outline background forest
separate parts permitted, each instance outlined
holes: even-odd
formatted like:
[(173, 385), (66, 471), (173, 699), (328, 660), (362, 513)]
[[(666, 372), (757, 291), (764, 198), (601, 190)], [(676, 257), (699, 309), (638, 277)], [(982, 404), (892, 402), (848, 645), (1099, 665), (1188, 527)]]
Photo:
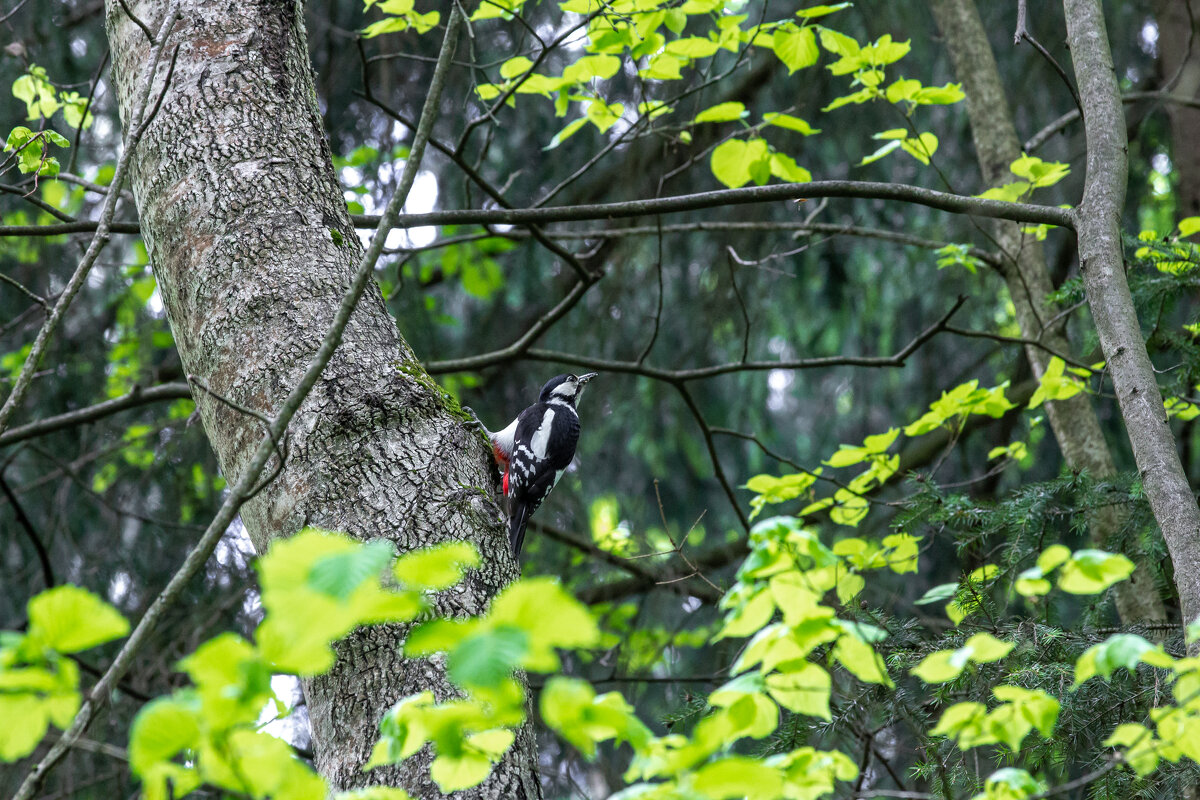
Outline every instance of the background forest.
[[(416, 360), (399, 365), (469, 442), (462, 405), (493, 429), (508, 423), (556, 373), (600, 371), (579, 404), (583, 430), (575, 463), (534, 519), (518, 567), (498, 544), (393, 571), (414, 596), (452, 584), (465, 564), (501, 564), (474, 586), (489, 597), (521, 574), (531, 594), (509, 623), (462, 634), (425, 627), (428, 652), (450, 650), (452, 684), (499, 716), (453, 723), (392, 713), (383, 749), (359, 746), (351, 780), (322, 761), (301, 683), (325, 672), (246, 652), (220, 662), (242, 690), (236, 726), (283, 737), (288, 764), (311, 764), (337, 790), (392, 772), (357, 770), (372, 751), (387, 764), (447, 757), (432, 777), (386, 779), (420, 797), (487, 796), (520, 756), (546, 798), (669, 797), (1123, 798), (1192, 796), (1200, 779), (1200, 678), (1184, 589), (1200, 565), (1169, 549), (1147, 492), (1093, 317), (1097, 306), (1060, 206), (1079, 206), (1093, 159), (1088, 90), (1073, 68), (1066, 17), (1088, 3), (858, 2), (830, 6), (772, 1), (467, 2), (423, 157), (409, 159), (456, 3), (310, 1), (301, 10), (320, 121), (343, 198), (364, 245), (413, 161), (403, 219), (383, 245), (363, 304), (383, 303)], [(135, 716), (156, 698), (207, 686), (196, 648), (229, 631), (247, 638), (288, 603), (319, 618), (309, 594), (272, 602), (255, 560), (268, 536), (235, 519), (138, 648), (84, 736), (31, 785), (28, 777), (75, 713), (31, 710), (55, 692), (18, 675), (77, 675), (84, 697), (113, 662), (127, 628), (86, 599), (54, 611), (111, 633), (31, 655), (39, 592), (73, 583), (136, 623), (176, 573), (242, 477), (218, 466), (215, 407), (249, 420), (239, 470), (264, 434), (241, 404), (272, 419), (285, 392), (237, 394), (180, 357), (180, 326), (137, 225), (155, 170), (136, 163), (115, 204), (106, 206), (134, 107), (109, 70), (155, 68), (145, 132), (166, 125), (197, 49), (184, 12), (173, 34), (156, 1), (32, 0), (1, 8), (0, 116), (9, 135), (0, 194), (0, 396), (18, 384), (34, 341), (107, 210), (115, 224), (14, 409), (0, 418), (0, 630), (0, 774), (0, 793), (24, 797), (155, 797), (194, 788), (197, 796), (323, 796), (300, 778), (264, 783), (230, 766), (199, 773), (195, 764), (242, 757), (182, 740), (153, 758), (129, 743)], [(1127, 280), (1189, 489), (1200, 475), (1200, 372), (1193, 235), (1200, 231), (1200, 7), (1185, 0), (1102, 3), (1128, 134), (1128, 184), (1120, 214)], [(812, 181), (874, 182), (1039, 206), (1015, 223), (991, 206), (952, 208), (932, 196), (859, 187), (808, 196), (785, 188)], [(339, 562), (323, 592), (342, 601), (376, 579), (393, 552), (367, 547)], [(564, 220), (504, 222), (504, 210), (650, 200), (694, 195), (687, 209), (607, 208)], [(808, 646), (764, 657), (770, 626), (808, 627)], [(176, 126), (143, 146), (185, 161), (194, 142)], [(391, 539), (400, 553), (441, 539), (405, 538), (426, 518), (405, 509)], [(247, 157), (303, 161), (288, 148), (232, 136)], [(287, 370), (250, 347), (227, 355), (267, 377)], [(353, 232), (328, 219), (317, 225), (357, 259)], [(308, 451), (296, 424), (279, 451), (301, 461)], [(289, 16), (291, 4), (262, 1), (245, 13)], [(157, 62), (129, 50), (134, 38), (155, 37)], [(358, 622), (411, 621), (409, 615), (349, 617), (338, 638)], [(746, 186), (778, 190), (762, 197), (708, 194)], [(282, 56), (278, 69), (303, 89), (302, 70)], [(340, 371), (342, 385), (370, 384), (380, 376)], [(428, 617), (480, 613), (434, 602)], [(308, 515), (289, 528), (340, 526)], [(475, 458), (465, 444), (433, 458)], [(334, 305), (311, 334), (319, 344)], [(294, 284), (297, 309), (310, 287)]]

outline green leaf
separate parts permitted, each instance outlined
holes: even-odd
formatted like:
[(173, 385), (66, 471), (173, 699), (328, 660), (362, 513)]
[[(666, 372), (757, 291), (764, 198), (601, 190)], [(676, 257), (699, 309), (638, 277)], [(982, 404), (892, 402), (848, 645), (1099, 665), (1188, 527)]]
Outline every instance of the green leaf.
[(765, 166), (769, 172), (769, 152), (767, 144), (764, 139), (755, 139), (748, 141), (733, 139), (723, 143), (715, 148), (711, 156), (710, 166), (715, 177), (730, 188), (737, 188), (750, 181), (754, 170), (759, 165)]
[(730, 101), (717, 104), (699, 112), (693, 120), (694, 123), (733, 121), (744, 117), (748, 114), (743, 103)]
[(805, 27), (799, 28), (791, 23), (775, 30), (773, 41), (775, 54), (788, 68), (789, 74), (812, 65), (818, 60), (819, 52), (812, 27)]
[(78, 586), (64, 585), (42, 592), (27, 603), (30, 626), (29, 635), (60, 653), (75, 653), (127, 635), (129, 631), (129, 622), (111, 606), (90, 592)]
[(835, 4), (825, 4), (812, 6), (795, 12), (797, 16), (807, 19), (811, 19), (821, 17), (852, 6), (852, 2), (844, 2)]
[(818, 665), (808, 662), (802, 662), (795, 668), (768, 675), (764, 681), (772, 698), (778, 703), (791, 711), (827, 720), (831, 719), (829, 705), (831, 690), (831, 678), (828, 672)]
[(1112, 554), (1098, 550), (1078, 550), (1059, 569), (1058, 587), (1064, 591), (1074, 594), (1098, 594), (1114, 583), (1124, 580), (1132, 574), (1135, 566), (1131, 560), (1121, 554)]
[(771, 174), (787, 182), (802, 183), (810, 181), (812, 177), (810, 172), (796, 163), (791, 157), (781, 153), (775, 152), (770, 155), (770, 170)]
[(459, 582), (467, 569), (477, 567), (481, 564), (478, 552), (472, 543), (458, 541), (412, 551), (401, 556), (393, 567), (394, 576), (402, 585), (414, 589), (443, 590)]
[(589, 121), (585, 116), (569, 123), (557, 133), (554, 136), (551, 141), (543, 150), (546, 151), (554, 149), (573, 135)]
[(512, 79), (523, 75), (533, 67), (533, 62), (527, 58), (522, 56), (518, 56), (505, 61), (500, 67), (500, 76), (506, 79)]
[(744, 756), (728, 756), (700, 767), (694, 774), (693, 785), (705, 797), (714, 800), (731, 800), (744, 798), (748, 800), (771, 800), (784, 795), (784, 778), (779, 769), (761, 760)]
[(164, 762), (168, 762), (183, 750), (195, 748), (200, 738), (198, 715), (199, 710), (198, 703), (185, 701), (174, 697), (160, 697), (143, 706), (135, 718), (130, 732), (129, 759), (132, 770), (146, 781), (154, 768)]
[(935, 586), (925, 592), (918, 600), (913, 602), (917, 605), (939, 603), (954, 597), (957, 593), (958, 587), (958, 583), (946, 583)]
[(1070, 171), (1069, 165), (1061, 162), (1045, 162), (1040, 158), (1024, 155), (1011, 163), (1010, 170), (1016, 176), (1026, 179), (1033, 188), (1040, 188), (1050, 186), (1062, 180)]
[(908, 153), (922, 164), (928, 165), (932, 156), (938, 148), (938, 139), (934, 134), (926, 132), (914, 138), (907, 138), (901, 142), (901, 147)]
[(563, 78), (572, 83), (585, 83), (594, 79), (606, 80), (614, 76), (621, 68), (621, 59), (615, 56), (606, 54), (585, 55), (563, 70)]
[(5, 720), (6, 724), (0, 726), (0, 761), (16, 761), (32, 752), (45, 734), (48, 724), (48, 719), (45, 704), (38, 698), (29, 694), (8, 694), (0, 693), (0, 719)]
[(376, 579), (395, 554), (394, 546), (388, 541), (376, 540), (349, 551), (328, 556), (315, 562), (309, 570), (307, 582), (312, 589), (344, 602), (366, 581)]
[(789, 114), (777, 112), (767, 112), (763, 114), (763, 120), (771, 125), (798, 132), (806, 136), (820, 133), (820, 129), (814, 129), (808, 122), (801, 118)]
[(1132, 672), (1141, 663), (1162, 667), (1171, 667), (1175, 661), (1159, 646), (1152, 645), (1143, 638), (1134, 634), (1115, 634), (1104, 641), (1087, 649), (1076, 662), (1073, 690), (1097, 674), (1107, 681), (1117, 668), (1124, 668)]
[(871, 683), (881, 684), (892, 688), (894, 684), (889, 676), (882, 658), (869, 644), (853, 634), (847, 634), (840, 637), (833, 648), (832, 655), (849, 671), (861, 680)]
[(1178, 230), (1180, 238), (1186, 238), (1200, 232), (1200, 216), (1192, 216), (1182, 219), (1178, 224)]
[(687, 59), (706, 58), (715, 54), (719, 48), (719, 43), (706, 38), (691, 37), (674, 40), (666, 45), (665, 53)]
[(510, 627), (504, 627), (493, 630), (483, 631), (462, 641), (450, 652), (447, 662), (448, 674), (455, 683), (465, 688), (494, 688), (511, 675), (513, 671), (522, 661), (528, 650), (528, 635), (522, 630)]

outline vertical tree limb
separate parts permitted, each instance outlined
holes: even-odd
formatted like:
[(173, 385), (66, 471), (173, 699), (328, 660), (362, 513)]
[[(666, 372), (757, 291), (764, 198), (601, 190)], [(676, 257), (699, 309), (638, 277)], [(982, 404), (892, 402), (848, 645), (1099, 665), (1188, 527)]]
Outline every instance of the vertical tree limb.
[[(1008, 166), (1022, 154), (997, 65), (974, 0), (936, 0), (930, 5), (966, 94), (966, 107), (979, 163), (987, 186), (999, 185), (1011, 177)], [(1070, 353), (1064, 319), (1056, 317), (1056, 310), (1044, 300), (1053, 287), (1041, 244), (1022, 232), (1019, 224), (1000, 221), (991, 228), (1001, 251), (1001, 267), (1024, 338), (1041, 342), (1051, 351)], [(1085, 470), (1094, 478), (1105, 479), (1117, 471), (1090, 398), (1084, 393), (1071, 398), (1047, 403), (1047, 418), (1066, 462), (1072, 469)], [(1113, 587), (1118, 614), (1124, 622), (1154, 622), (1166, 620), (1165, 610), (1143, 558), (1131, 553), (1138, 566), (1130, 582)], [(1102, 548), (1121, 529), (1122, 513), (1115, 505), (1093, 510), (1088, 520), (1092, 540)], [(1034, 375), (1040, 379), (1051, 359), (1047, 350), (1028, 344), (1025, 351)]]
[(1134, 307), (1125, 274), (1120, 227), (1127, 182), (1127, 147), (1125, 122), (1100, 0), (1064, 0), (1068, 37), (1077, 83), (1084, 103), (1087, 169), (1082, 201), (1075, 213), (1081, 269), (1090, 306), (1144, 487), (1170, 553), (1185, 624), (1200, 617), (1200, 510), (1184, 473)]

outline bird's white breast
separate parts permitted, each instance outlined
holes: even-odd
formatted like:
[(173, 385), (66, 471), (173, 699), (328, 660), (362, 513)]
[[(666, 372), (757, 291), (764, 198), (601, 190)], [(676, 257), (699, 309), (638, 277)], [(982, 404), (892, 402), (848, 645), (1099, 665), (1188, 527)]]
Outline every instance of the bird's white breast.
[(552, 429), (553, 421), (555, 417), (555, 411), (552, 409), (546, 409), (541, 423), (531, 438), (531, 447), (535, 457), (540, 460), (546, 458), (547, 450)]

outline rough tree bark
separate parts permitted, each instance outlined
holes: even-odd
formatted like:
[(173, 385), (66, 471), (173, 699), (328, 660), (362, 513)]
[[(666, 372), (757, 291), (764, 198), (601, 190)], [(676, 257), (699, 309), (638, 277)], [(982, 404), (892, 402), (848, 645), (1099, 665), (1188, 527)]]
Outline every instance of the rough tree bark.
[[(1013, 179), (1008, 166), (1022, 154), (993, 52), (974, 0), (936, 0), (930, 5), (958, 76), (965, 86), (967, 111), (977, 155), (986, 186), (998, 186)], [(1051, 324), (1059, 310), (1044, 300), (1053, 287), (1042, 244), (1023, 232), (1017, 223), (997, 221), (991, 228), (1002, 253), (1002, 273), (1012, 299), (1023, 338), (1039, 340), (1060, 353), (1070, 352), (1064, 317)], [(1047, 403), (1047, 418), (1065, 460), (1072, 469), (1087, 471), (1093, 478), (1104, 479), (1116, 473), (1115, 464), (1088, 394), (1079, 394), (1071, 398)], [(1118, 615), (1125, 622), (1157, 623), (1166, 620), (1166, 612), (1141, 554), (1132, 553), (1138, 567), (1130, 580), (1113, 587)], [(1121, 527), (1122, 516), (1116, 505), (1093, 510), (1088, 519), (1091, 539), (1102, 548)], [(1041, 378), (1051, 358), (1044, 349), (1028, 345), (1025, 351), (1035, 377)]]
[(1087, 170), (1082, 202), (1075, 212), (1081, 270), (1090, 307), (1144, 487), (1170, 553), (1185, 624), (1200, 618), (1200, 511), (1181, 464), (1126, 279), (1120, 228), (1127, 182), (1127, 153), (1126, 126), (1100, 0), (1064, 0), (1069, 46), (1084, 112)]
[[(199, 377), (216, 393), (246, 407), (271, 413), (299, 378), (325, 332), (362, 251), (348, 215), (321, 126), (299, 0), (254, 0), (230, 4), (185, 0), (173, 41), (181, 43), (170, 87), (134, 158), (131, 180), (146, 244), (185, 370)], [(286, 464), (278, 478), (241, 509), (243, 522), (257, 550), (308, 525), (393, 541), (401, 551), (449, 540), (467, 540), (478, 545), (485, 565), (435, 601), (439, 614), (479, 614), (499, 588), (517, 576), (498, 507), (487, 447), (463, 426), (397, 331), (373, 284), (350, 319), (342, 344), (291, 424)], [(394, 626), (359, 630), (338, 645), (338, 662), (329, 674), (304, 682), (318, 769), (336, 790), (376, 783), (401, 786), (420, 799), (442, 797), (428, 776), (428, 751), (398, 767), (363, 773), (384, 710), (404, 695), (431, 689), (441, 700), (454, 695), (440, 660), (407, 660), (399, 652), (404, 631)], [(263, 435), (258, 420), (200, 392), (197, 401), (207, 434), (226, 476), (238, 475)], [(456, 798), (540, 798), (532, 733), (527, 725), (488, 781)], [(134, 77), (146, 54), (147, 40), (116, 0), (108, 0), (107, 23), (122, 119), (127, 118)], [(164, 12), (159, 3), (145, 0), (130, 6), (151, 24)]]

